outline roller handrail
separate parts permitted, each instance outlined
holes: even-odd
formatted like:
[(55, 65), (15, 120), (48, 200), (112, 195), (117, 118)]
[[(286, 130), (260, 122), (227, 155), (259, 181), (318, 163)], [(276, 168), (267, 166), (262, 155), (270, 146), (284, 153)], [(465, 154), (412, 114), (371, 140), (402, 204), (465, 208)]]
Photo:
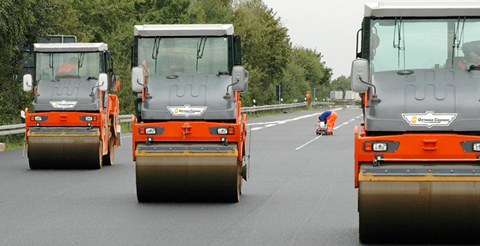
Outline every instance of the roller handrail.
[[(304, 103), (281, 104), (273, 105), (267, 105), (251, 107), (242, 107), (241, 109), (242, 113), (256, 113), (269, 111), (282, 110), (299, 108), (306, 107), (308, 103), (304, 102)], [(0, 136), (20, 134), (25, 133), (25, 124), (4, 125), (0, 126)], [(132, 115), (120, 115), (119, 118), (120, 123), (126, 123), (131, 122)], [(320, 102), (312, 102), (311, 105), (326, 105), (332, 103)]]

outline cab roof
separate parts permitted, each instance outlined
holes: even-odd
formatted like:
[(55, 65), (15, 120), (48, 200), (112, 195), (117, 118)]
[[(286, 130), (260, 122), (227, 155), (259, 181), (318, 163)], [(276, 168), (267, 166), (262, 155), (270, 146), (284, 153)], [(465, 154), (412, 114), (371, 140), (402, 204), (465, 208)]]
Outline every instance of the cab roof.
[(480, 2), (476, 1), (477, 2), (389, 2), (367, 3), (365, 5), (365, 17), (376, 17), (380, 18), (385, 17), (464, 17), (471, 16), (480, 17)]
[(108, 45), (104, 43), (35, 43), (34, 46), (34, 51), (37, 52), (91, 52), (108, 51)]
[(179, 24), (175, 25), (134, 25), (134, 36), (148, 37), (163, 36), (218, 36), (233, 35), (234, 31), (234, 28), (232, 24)]

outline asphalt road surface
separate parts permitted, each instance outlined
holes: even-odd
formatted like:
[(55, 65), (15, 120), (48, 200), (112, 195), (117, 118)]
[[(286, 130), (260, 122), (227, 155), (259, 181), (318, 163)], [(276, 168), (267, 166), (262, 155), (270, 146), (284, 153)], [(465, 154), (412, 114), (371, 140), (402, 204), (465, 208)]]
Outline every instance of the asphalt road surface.
[(0, 245), (359, 245), (358, 234), (357, 191), (354, 187), (353, 141), (354, 137), (353, 128), (361, 122), (361, 110), (357, 108), (337, 108), (338, 118), (333, 136), (317, 136), (315, 132), (316, 116), (325, 109), (310, 110), (248, 119), (251, 157), (250, 179), (243, 183), (241, 202), (235, 203), (154, 203), (142, 204), (137, 202), (135, 186), (135, 165), (132, 159), (131, 137), (127, 134), (122, 136), (123, 145), (115, 151), (114, 166), (106, 166), (99, 170), (29, 170), (27, 157), (22, 158), (22, 150), (0, 152)]

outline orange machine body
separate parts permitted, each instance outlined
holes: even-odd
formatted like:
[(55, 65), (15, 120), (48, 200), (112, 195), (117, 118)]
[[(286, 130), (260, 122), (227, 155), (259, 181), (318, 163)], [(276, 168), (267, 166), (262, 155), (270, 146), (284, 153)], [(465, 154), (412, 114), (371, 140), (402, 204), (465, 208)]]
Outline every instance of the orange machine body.
[[(135, 153), (138, 143), (145, 143), (150, 137), (150, 141), (156, 143), (217, 143), (225, 140), (229, 143), (236, 143), (238, 150), (238, 161), (241, 162), (245, 152), (246, 130), (246, 122), (247, 118), (246, 114), (241, 115), (241, 104), (239, 100), (239, 92), (235, 92), (238, 101), (237, 108), (237, 118), (235, 123), (229, 123), (206, 121), (190, 121), (186, 120), (178, 121), (169, 121), (149, 123), (137, 123), (136, 116), (132, 116), (132, 134), (133, 142), (132, 146), (133, 154), (133, 160), (136, 161), (136, 157)], [(227, 134), (217, 134), (215, 131), (218, 127), (227, 128), (228, 130)], [(147, 128), (154, 128), (158, 129), (155, 134), (148, 134), (146, 131)], [(143, 92), (143, 97), (145, 96)]]
[[(95, 112), (62, 111), (52, 111), (46, 112), (30, 113), (28, 108), (25, 109), (25, 118), (26, 132), (28, 133), (29, 128), (36, 127), (87, 127), (98, 128), (100, 131), (100, 139), (103, 143), (103, 155), (107, 154), (108, 150), (108, 129), (113, 125), (115, 130), (120, 125), (119, 118), (119, 103), (117, 95), (113, 94), (108, 94), (108, 101), (106, 107), (103, 107), (103, 101), (100, 100), (101, 105), (99, 111)], [(115, 146), (118, 147), (119, 140), (117, 135), (118, 133), (116, 130), (112, 132), (115, 138)], [(86, 120), (86, 117), (91, 117), (92, 120)], [(28, 140), (28, 134), (24, 137)], [(109, 93), (107, 92), (99, 92), (102, 93)]]

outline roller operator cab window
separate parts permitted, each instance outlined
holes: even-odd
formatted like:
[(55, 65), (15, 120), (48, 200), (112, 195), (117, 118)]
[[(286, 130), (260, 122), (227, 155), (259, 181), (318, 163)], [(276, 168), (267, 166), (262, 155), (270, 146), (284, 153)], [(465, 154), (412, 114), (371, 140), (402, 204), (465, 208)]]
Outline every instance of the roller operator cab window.
[[(372, 19), (370, 22), (370, 49), (369, 54), (371, 65), (372, 73), (376, 72), (400, 70), (427, 69), (443, 69), (456, 68), (460, 69), (458, 62), (465, 57), (464, 50), (473, 43), (480, 40), (480, 19), (475, 19), (462, 17), (449, 19), (410, 19), (406, 18), (386, 19)], [(480, 42), (477, 44), (480, 53)]]
[(228, 73), (228, 37), (184, 37), (180, 38), (160, 37), (149, 37), (147, 38), (139, 38), (138, 43), (138, 65), (146, 70), (145, 74), (151, 76), (162, 75), (199, 74), (217, 74)]
[(103, 52), (93, 52), (89, 53), (36, 53), (36, 81), (66, 78), (82, 78), (86, 79), (90, 78), (97, 79), (100, 73), (105, 73)]

